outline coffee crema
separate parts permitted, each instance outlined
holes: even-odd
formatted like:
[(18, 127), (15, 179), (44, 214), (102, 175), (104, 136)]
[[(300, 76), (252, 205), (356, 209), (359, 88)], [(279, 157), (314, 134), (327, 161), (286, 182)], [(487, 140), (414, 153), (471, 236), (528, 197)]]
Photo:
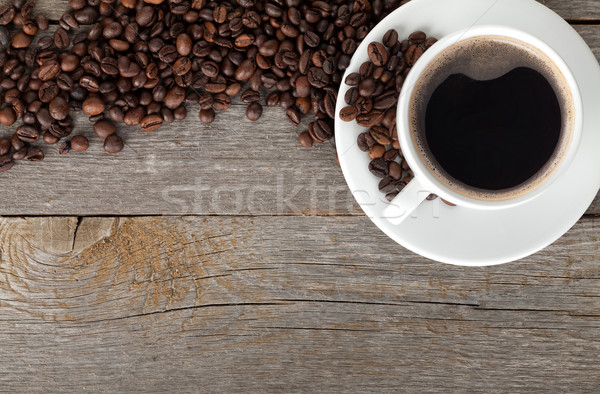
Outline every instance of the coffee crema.
[(482, 200), (499, 201), (518, 197), (535, 188), (550, 176), (559, 164), (569, 145), (574, 125), (574, 113), (573, 98), (566, 79), (556, 64), (540, 50), (514, 38), (490, 35), (466, 39), (447, 48), (433, 59), (418, 79), (411, 100), (409, 115), (412, 138), (424, 163), (440, 182), (463, 195)]

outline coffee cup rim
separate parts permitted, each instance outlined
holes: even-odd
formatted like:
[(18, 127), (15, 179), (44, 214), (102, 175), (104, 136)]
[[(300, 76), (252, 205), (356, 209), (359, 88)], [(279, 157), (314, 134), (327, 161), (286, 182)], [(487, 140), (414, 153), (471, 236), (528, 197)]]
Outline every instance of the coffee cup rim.
[[(531, 200), (547, 190), (550, 185), (565, 172), (572, 161), (579, 147), (583, 125), (583, 105), (578, 84), (567, 64), (558, 53), (541, 39), (527, 32), (510, 27), (499, 25), (477, 25), (451, 33), (445, 36), (428, 49), (416, 63), (407, 76), (398, 100), (397, 115), (397, 129), (399, 141), (405, 158), (413, 171), (427, 191), (437, 195), (460, 206), (477, 209), (494, 209), (505, 208), (518, 205)], [(544, 179), (535, 187), (518, 196), (502, 200), (485, 200), (467, 196), (452, 189), (436, 178), (418, 154), (411, 130), (409, 112), (414, 90), (419, 78), (433, 60), (448, 47), (468, 39), (483, 36), (503, 36), (521, 41), (541, 51), (552, 60), (565, 79), (572, 95), (573, 111), (573, 122), (571, 136), (565, 152), (553, 172)]]

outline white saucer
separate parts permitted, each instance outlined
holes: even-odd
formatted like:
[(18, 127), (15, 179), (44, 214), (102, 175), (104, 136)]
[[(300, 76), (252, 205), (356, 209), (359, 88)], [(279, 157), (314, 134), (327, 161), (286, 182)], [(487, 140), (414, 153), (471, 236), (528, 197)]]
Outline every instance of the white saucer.
[[(380, 41), (387, 30), (395, 28), (401, 37), (406, 37), (413, 31), (422, 30), (437, 38), (474, 25), (503, 25), (519, 29), (538, 37), (552, 47), (565, 61), (571, 69), (578, 83), (583, 100), (584, 125), (579, 151), (565, 176), (553, 183), (547, 192), (527, 203), (514, 208), (497, 211), (478, 211), (457, 207), (449, 207), (437, 200), (423, 203), (415, 215), (399, 225), (393, 225), (381, 215), (388, 202), (378, 190), (379, 180), (368, 171), (369, 158), (356, 145), (357, 136), (365, 130), (354, 122), (346, 123), (337, 118), (335, 124), (336, 143), (341, 166), (348, 185), (363, 210), (379, 228), (398, 243), (416, 253), (437, 261), (460, 265), (479, 266), (505, 263), (525, 257), (544, 248), (559, 238), (571, 228), (586, 211), (600, 189), (600, 110), (600, 66), (589, 48), (575, 30), (551, 10), (533, 0), (414, 0), (395, 11), (376, 26), (359, 46), (346, 73), (356, 72), (362, 63), (367, 60), (367, 45), (373, 41)], [(348, 88), (343, 82), (338, 95), (336, 113), (345, 106), (344, 96)]]

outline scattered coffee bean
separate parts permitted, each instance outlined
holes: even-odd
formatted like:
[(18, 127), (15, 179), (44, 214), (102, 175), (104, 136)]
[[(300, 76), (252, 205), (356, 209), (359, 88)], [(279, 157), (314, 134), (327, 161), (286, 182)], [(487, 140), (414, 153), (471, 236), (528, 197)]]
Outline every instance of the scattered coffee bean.
[(115, 134), (111, 134), (105, 139), (104, 144), (104, 150), (109, 153), (114, 154), (119, 152), (123, 150), (124, 146), (124, 145), (123, 141), (121, 137)]
[(89, 142), (88, 140), (85, 136), (79, 135), (72, 137), (70, 143), (71, 149), (78, 152), (82, 152), (86, 151), (89, 147)]

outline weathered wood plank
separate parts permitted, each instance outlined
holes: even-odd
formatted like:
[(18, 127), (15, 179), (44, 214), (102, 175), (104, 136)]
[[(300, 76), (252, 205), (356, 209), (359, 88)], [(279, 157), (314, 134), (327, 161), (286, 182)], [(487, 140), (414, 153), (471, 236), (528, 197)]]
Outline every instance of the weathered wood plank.
[[(595, 0), (571, 0), (567, 1), (561, 0), (537, 0), (556, 12), (564, 18), (573, 19), (578, 19), (587, 20), (600, 18), (600, 4)], [(60, 19), (61, 15), (68, 11), (68, 1), (48, 0), (41, 0), (36, 2), (36, 11), (45, 13), (50, 19), (55, 20)]]
[[(585, 218), (568, 235), (541, 253), (517, 263), (489, 268), (465, 268), (436, 264), (410, 254), (381, 234), (366, 218), (286, 217), (223, 218), (209, 217), (162, 218), (104, 218), (78, 222), (76, 218), (17, 218), (0, 220), (0, 380), (3, 390), (79, 391), (83, 389), (119, 391), (221, 391), (254, 390), (355, 391), (385, 389), (415, 390), (424, 387), (441, 392), (450, 390), (505, 391), (595, 391), (600, 384), (597, 359), (600, 348), (600, 267), (598, 260), (600, 218)], [(52, 242), (40, 243), (40, 237), (54, 237)], [(79, 241), (79, 250), (69, 251)]]

